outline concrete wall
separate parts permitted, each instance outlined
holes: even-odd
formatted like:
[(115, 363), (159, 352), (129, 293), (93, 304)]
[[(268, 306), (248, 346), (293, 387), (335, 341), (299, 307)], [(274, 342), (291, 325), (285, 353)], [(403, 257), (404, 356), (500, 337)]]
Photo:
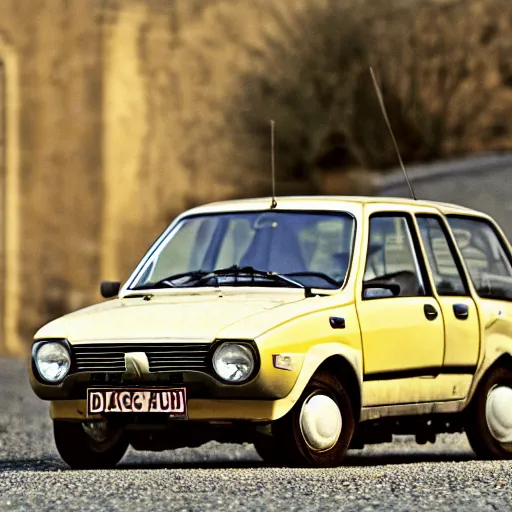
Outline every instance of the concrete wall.
[(178, 144), (172, 110), (176, 98), (171, 67), (173, 47), (177, 29), (174, 25), (175, 7), (171, 2), (158, 2), (132, 1), (112, 4), (104, 12), (102, 63), (103, 86), (102, 141), (104, 150), (103, 175), (105, 202), (101, 242), (102, 250), (102, 277), (114, 279), (125, 279), (147, 247), (172, 218), (186, 206), (184, 200), (188, 186), (186, 173), (177, 160), (176, 151)]
[(0, 333), (3, 333), (5, 329), (4, 324), (5, 296), (2, 292), (5, 288), (5, 279), (6, 275), (5, 256), (6, 252), (5, 241), (5, 224), (6, 218), (5, 211), (5, 201), (6, 197), (5, 190), (5, 106), (5, 67), (3, 61), (0, 59)]
[[(417, 198), (454, 203), (475, 209), (489, 214), (495, 218), (504, 230), (508, 237), (512, 240), (512, 153), (484, 155), (428, 165), (408, 166), (408, 174)], [(409, 197), (409, 190), (401, 170), (395, 170), (377, 181), (377, 195), (386, 196)]]
[(97, 287), (101, 278), (124, 279), (151, 242), (176, 214), (189, 206), (187, 192), (191, 188), (186, 169), (178, 162), (177, 151), (181, 143), (176, 131), (178, 92), (187, 88), (171, 60), (182, 33), (213, 2), (199, 0), (1, 0), (0, 5), (0, 57), (4, 78), (0, 92), (0, 120), (0, 170), (0, 352), (16, 353), (25, 350), (40, 325), (62, 314), (101, 300)]
[[(10, 351), (17, 351), (17, 340), (31, 337), (35, 326), (62, 309), (60, 302), (67, 288), (75, 290), (68, 298), (78, 305), (85, 302), (89, 284), (99, 279), (97, 240), (101, 208), (101, 153), (100, 124), (101, 75), (99, 67), (100, 43), (96, 14), (89, 0), (48, 0), (36, 2), (20, 2), (13, 0), (1, 0), (0, 5), (0, 59), (4, 62), (5, 82), (5, 162), (2, 174), (6, 189), (4, 211), (4, 252), (5, 268), (2, 294), (5, 298), (2, 313), (7, 332), (0, 341)], [(16, 331), (19, 339), (13, 338)]]

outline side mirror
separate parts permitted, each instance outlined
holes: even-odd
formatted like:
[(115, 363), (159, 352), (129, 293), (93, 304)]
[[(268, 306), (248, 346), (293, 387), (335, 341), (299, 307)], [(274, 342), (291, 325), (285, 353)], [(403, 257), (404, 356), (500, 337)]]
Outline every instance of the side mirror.
[(105, 298), (109, 298), (116, 297), (118, 294), (122, 283), (115, 281), (102, 281), (100, 284), (100, 291), (101, 295)]
[(385, 298), (398, 296), (400, 293), (400, 286), (395, 283), (391, 283), (384, 281), (374, 281), (372, 282), (363, 283), (363, 298), (368, 299)]

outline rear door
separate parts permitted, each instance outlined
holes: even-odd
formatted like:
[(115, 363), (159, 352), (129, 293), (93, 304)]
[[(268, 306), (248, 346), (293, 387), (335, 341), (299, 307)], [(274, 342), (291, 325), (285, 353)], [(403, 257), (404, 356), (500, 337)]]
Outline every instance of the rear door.
[[(475, 291), (478, 296), (477, 300), (480, 311), (483, 335), (489, 340), (491, 335), (496, 335), (495, 339), (506, 339), (512, 337), (512, 258), (509, 245), (499, 227), (491, 219), (473, 215), (447, 215), (447, 220), (467, 269)], [(496, 349), (498, 354), (502, 349), (499, 343)], [(489, 342), (485, 341), (488, 350), (490, 346)]]
[[(471, 296), (463, 268), (447, 225), (441, 215), (429, 214), (420, 214), (416, 216), (422, 242), (434, 284), (434, 290), (443, 315), (445, 332), (445, 350), (443, 362), (442, 374), (453, 376), (452, 380), (456, 395), (466, 394), (471, 383), (471, 376), (475, 372), (480, 350), (480, 332), (478, 310)], [(468, 377), (455, 377), (459, 375)]]

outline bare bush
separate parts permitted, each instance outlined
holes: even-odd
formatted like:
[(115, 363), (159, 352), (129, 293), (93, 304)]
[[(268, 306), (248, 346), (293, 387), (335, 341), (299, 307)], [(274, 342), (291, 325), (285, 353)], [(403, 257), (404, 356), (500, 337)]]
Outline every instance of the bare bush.
[(304, 180), (321, 169), (384, 168), (396, 165), (396, 154), (384, 125), (368, 70), (370, 65), (376, 69), (394, 130), (405, 162), (427, 161), (470, 152), (510, 146), (510, 125), (497, 120), (497, 111), (510, 111), (512, 99), (501, 76), (507, 76), (505, 68), (512, 58), (504, 51), (503, 42), (509, 41), (504, 14), (512, 12), (510, 4), (505, 0), (440, 3), (391, 2), (367, 1), (348, 3), (331, 2), (310, 4), (286, 17), (275, 8), (274, 17), (293, 30), (281, 30), (284, 40), (264, 34), (259, 52), (251, 52), (252, 57), (263, 61), (242, 75), (238, 95), (232, 105), (233, 117), (238, 113), (239, 126), (234, 135), (248, 146), (254, 139), (256, 152), (250, 153), (252, 159), (261, 153), (260, 166), (264, 166), (268, 136), (268, 117), (276, 118), (278, 129), (278, 151), (285, 176)]
[(382, 169), (396, 166), (396, 155), (379, 108), (368, 67), (372, 64), (380, 81), (390, 118), (405, 162), (427, 161), (470, 152), (511, 147), (512, 74), (510, 32), (512, 28), (512, 4), (507, 0), (389, 0), (290, 0), (282, 3), (269, 0), (233, 0), (206, 8), (199, 27), (189, 30), (175, 63), (181, 74), (190, 76), (185, 100), (176, 116), (183, 132), (181, 157), (184, 166), (192, 171), (195, 181), (206, 178), (217, 186), (212, 196), (240, 195), (269, 190), (270, 119), (276, 120), (276, 159), (279, 179), (287, 184), (283, 192), (299, 190), (315, 193), (324, 188), (326, 171), (348, 177), (341, 189), (364, 189), (367, 179), (356, 184), (354, 169)]

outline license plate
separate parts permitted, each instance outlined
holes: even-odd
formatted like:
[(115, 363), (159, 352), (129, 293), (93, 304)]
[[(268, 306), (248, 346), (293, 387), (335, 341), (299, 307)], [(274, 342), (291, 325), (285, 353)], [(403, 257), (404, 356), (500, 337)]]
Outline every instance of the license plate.
[(186, 392), (186, 388), (162, 389), (101, 389), (96, 388), (87, 390), (87, 415), (106, 413), (164, 413), (172, 416), (181, 417), (186, 417), (187, 413)]

